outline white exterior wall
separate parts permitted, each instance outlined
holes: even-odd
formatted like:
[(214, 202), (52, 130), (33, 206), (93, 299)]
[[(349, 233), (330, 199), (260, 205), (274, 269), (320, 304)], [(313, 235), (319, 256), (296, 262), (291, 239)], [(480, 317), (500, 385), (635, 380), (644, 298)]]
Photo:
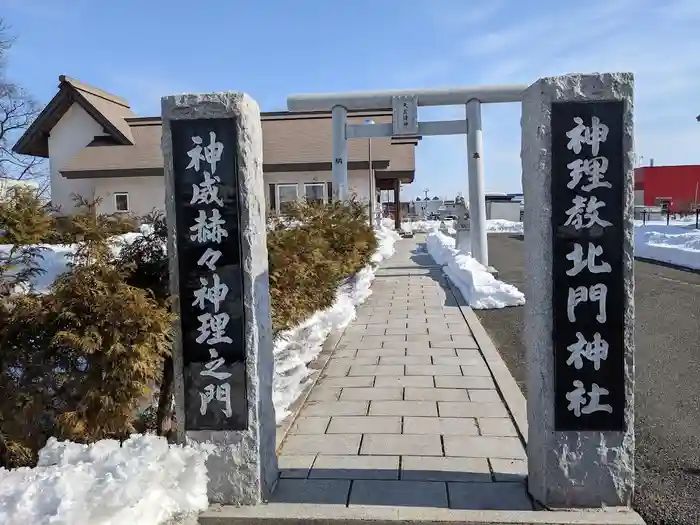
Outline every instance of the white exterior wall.
[(60, 174), (60, 169), (64, 166), (81, 150), (91, 142), (95, 136), (107, 135), (100, 125), (79, 105), (73, 104), (63, 116), (51, 131), (48, 141), (50, 174), (51, 197), (52, 205), (59, 206), (62, 213), (68, 214), (74, 205), (71, 194), (75, 193), (84, 197), (89, 200), (93, 197), (94, 188), (93, 179), (67, 179)]
[(520, 222), (520, 212), (521, 202), (501, 202), (493, 201), (487, 203), (487, 219), (501, 219), (516, 222)]
[(129, 177), (99, 178), (94, 180), (96, 194), (102, 198), (102, 202), (98, 208), (99, 213), (110, 214), (116, 213), (114, 193), (127, 193), (129, 202), (129, 213), (138, 216), (143, 216), (155, 210), (164, 211), (165, 207), (165, 192), (164, 177)]
[[(297, 184), (297, 194), (300, 200), (304, 198), (304, 183), (323, 183), (332, 182), (332, 172), (328, 171), (316, 171), (312, 172), (287, 172), (265, 173), (264, 176), (266, 203), (269, 208), (269, 184)], [(370, 193), (369, 180), (369, 175), (367, 171), (352, 170), (348, 172), (348, 181), (350, 194), (356, 194), (358, 200), (368, 202)]]
[(635, 190), (634, 193), (634, 205), (637, 206), (643, 206), (644, 204), (644, 190)]

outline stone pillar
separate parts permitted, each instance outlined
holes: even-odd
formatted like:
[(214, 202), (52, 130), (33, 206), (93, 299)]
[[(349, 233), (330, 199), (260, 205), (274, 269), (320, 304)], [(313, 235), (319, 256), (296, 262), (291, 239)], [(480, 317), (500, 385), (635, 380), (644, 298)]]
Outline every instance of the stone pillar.
[(395, 217), (395, 230), (400, 233), (401, 230), (401, 211), (400, 190), (401, 184), (399, 179), (394, 179), (394, 195)]
[(550, 508), (630, 506), (634, 485), (634, 398), (633, 157), (633, 75), (628, 73), (561, 76), (541, 79), (524, 91), (522, 107), (522, 179), (525, 202), (526, 277), (525, 334), (527, 359), (529, 491), (534, 498)]
[(257, 504), (267, 497), (277, 477), (276, 430), (272, 399), (273, 361), (262, 161), (262, 133), (259, 109), (255, 101), (243, 93), (226, 93), (174, 95), (162, 98), (162, 142), (166, 188), (166, 207), (169, 232), (170, 284), (179, 316), (173, 349), (178, 442), (213, 444), (215, 448), (207, 463), (209, 500), (215, 503), (239, 505)]
[(488, 255), (488, 240), (486, 228), (486, 210), (484, 184), (483, 146), (483, 136), (480, 101), (472, 98), (466, 105), (467, 129), (468, 175), (470, 222), (471, 255), (480, 263), (488, 268), (489, 264)]
[(347, 109), (342, 106), (334, 106), (332, 109), (332, 147), (333, 161), (332, 168), (334, 199), (343, 201), (349, 199), (348, 170), (347, 166), (348, 158), (347, 119)]

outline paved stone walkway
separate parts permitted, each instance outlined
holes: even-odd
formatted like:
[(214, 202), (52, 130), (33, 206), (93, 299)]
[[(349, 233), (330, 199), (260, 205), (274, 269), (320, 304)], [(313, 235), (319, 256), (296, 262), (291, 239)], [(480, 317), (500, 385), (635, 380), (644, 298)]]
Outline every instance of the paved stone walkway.
[(525, 451), (474, 338), (440, 270), (415, 241), (408, 239), (396, 243), (397, 253), (383, 264), (372, 287), (373, 295), (359, 308), (357, 320), (348, 327), (283, 445), (280, 456), (281, 477), (273, 498), (277, 502), (364, 506), (368, 505), (470, 509), (533, 510), (523, 481), (527, 471)]

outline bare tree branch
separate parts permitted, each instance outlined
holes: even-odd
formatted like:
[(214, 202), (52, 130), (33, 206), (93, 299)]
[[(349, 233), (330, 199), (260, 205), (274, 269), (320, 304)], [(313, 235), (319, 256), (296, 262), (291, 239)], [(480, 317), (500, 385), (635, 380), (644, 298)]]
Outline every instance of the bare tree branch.
[(16, 154), (12, 149), (14, 143), (31, 124), (41, 111), (41, 107), (27, 92), (24, 88), (8, 80), (6, 73), (8, 55), (15, 40), (9, 33), (9, 26), (0, 17), (0, 179), (25, 180), (37, 180), (43, 187), (47, 178), (46, 166), (42, 158)]

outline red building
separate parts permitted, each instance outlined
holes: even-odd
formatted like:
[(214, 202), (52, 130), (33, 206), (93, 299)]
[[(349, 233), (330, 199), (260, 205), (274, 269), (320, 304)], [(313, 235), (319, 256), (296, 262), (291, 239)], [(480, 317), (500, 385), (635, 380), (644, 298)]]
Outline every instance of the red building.
[(700, 165), (680, 165), (678, 166), (644, 166), (635, 169), (635, 204), (647, 206), (662, 206), (668, 204), (673, 212), (684, 212), (693, 211), (700, 202)]

